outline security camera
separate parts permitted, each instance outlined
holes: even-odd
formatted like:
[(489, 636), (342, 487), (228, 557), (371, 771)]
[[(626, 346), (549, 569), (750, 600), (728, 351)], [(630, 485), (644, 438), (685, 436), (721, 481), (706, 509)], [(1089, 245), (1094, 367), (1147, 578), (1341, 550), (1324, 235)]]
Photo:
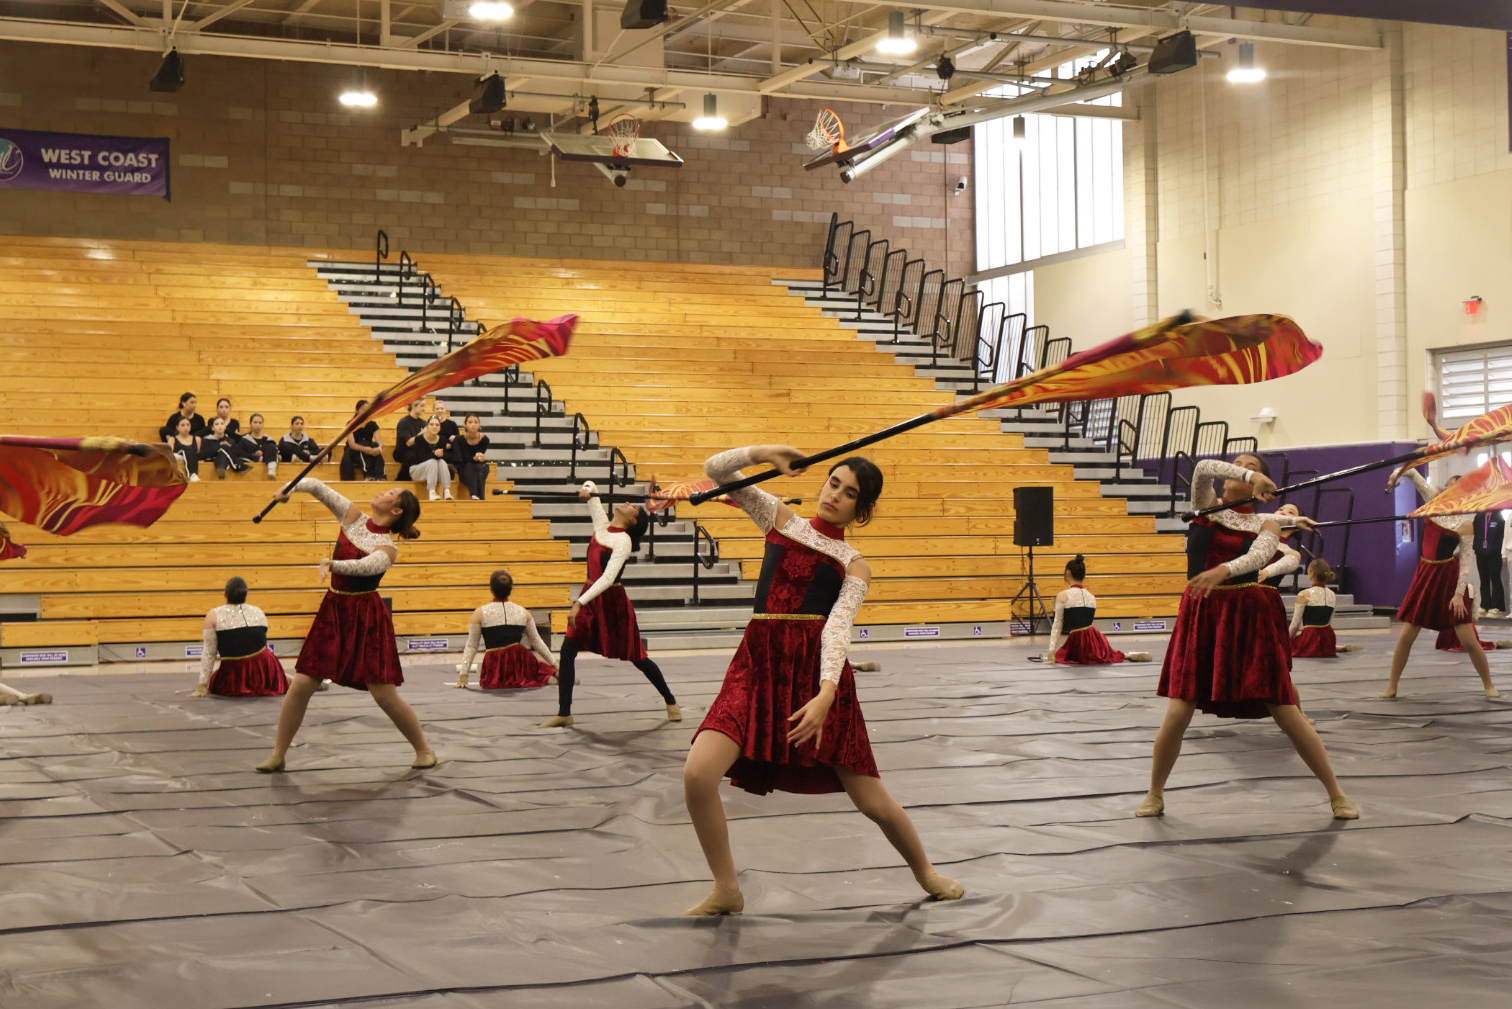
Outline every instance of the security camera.
[(968, 178), (963, 176), (958, 179), (955, 186), (954, 191), (956, 195), (960, 195), (966, 191), (968, 187)]

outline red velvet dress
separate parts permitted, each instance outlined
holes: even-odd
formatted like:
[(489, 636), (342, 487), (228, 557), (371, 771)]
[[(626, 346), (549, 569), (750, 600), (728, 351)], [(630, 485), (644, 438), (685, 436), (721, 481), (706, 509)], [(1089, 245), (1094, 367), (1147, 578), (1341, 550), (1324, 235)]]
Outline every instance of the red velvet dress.
[[(714, 730), (738, 743), (742, 754), (727, 773), (733, 785), (758, 795), (775, 790), (802, 793), (843, 791), (836, 767), (879, 778), (856, 690), (854, 671), (846, 661), (817, 751), (811, 740), (795, 748), (785, 739), (794, 724), (789, 718), (820, 691), (821, 634), (845, 577), (844, 567), (834, 558), (775, 530), (769, 533), (752, 617), (718, 695), (697, 731)], [(843, 531), (815, 518), (810, 526), (833, 539), (843, 539)]]
[(287, 692), (288, 685), (285, 670), (271, 647), (266, 644), (266, 628), (246, 628), (238, 630), (260, 631), (263, 640), (260, 648), (250, 654), (228, 655), (228, 651), (241, 648), (234, 632), (219, 632), (221, 659), (210, 681), (209, 691), (212, 695), (233, 697), (278, 696)]
[[(1121, 663), (1126, 659), (1124, 653), (1113, 649), (1107, 638), (1093, 626), (1096, 611), (1095, 606), (1066, 606), (1061, 609), (1062, 624), (1061, 631), (1067, 635), (1066, 642), (1054, 653), (1055, 663), (1062, 664), (1098, 665)], [(1073, 584), (1070, 588), (1082, 588), (1081, 584)]]
[(1455, 616), (1449, 608), (1461, 576), (1460, 559), (1454, 551), (1461, 541), (1457, 533), (1445, 529), (1429, 519), (1424, 524), (1420, 561), (1396, 616), (1402, 622), (1434, 630), (1443, 630), (1469, 621), (1474, 608), (1467, 588), (1464, 592), (1466, 607), (1463, 616)]
[[(1189, 588), (1184, 592), (1162, 669), (1158, 695), (1192, 701), (1199, 710), (1222, 717), (1249, 718), (1268, 717), (1268, 705), (1295, 705), (1299, 702), (1292, 682), (1288, 620), (1277, 590), (1258, 583), (1254, 572), (1232, 578), (1199, 600)], [(1203, 516), (1193, 521), (1188, 534), (1188, 577), (1247, 554), (1257, 534), (1229, 528)]]
[[(1441, 630), (1436, 641), (1436, 648), (1439, 650), (1463, 652), (1464, 648), (1460, 642), (1454, 627), (1449, 627)], [(1483, 650), (1495, 650), (1497, 646), (1494, 642), (1480, 639), (1472, 621), (1468, 621), (1471, 625), (1472, 631), (1476, 636)]]
[(1334, 607), (1323, 605), (1306, 605), (1303, 610), (1303, 626), (1292, 642), (1292, 657), (1331, 658), (1337, 657), (1337, 641), (1335, 632), (1331, 625)]
[[(582, 649), (610, 658), (635, 661), (647, 658), (648, 652), (638, 627), (634, 608), (621, 582), (622, 568), (612, 585), (583, 605), (566, 636), (577, 642)], [(596, 535), (590, 540), (587, 555), (587, 578), (582, 591), (587, 591), (603, 574), (613, 552), (612, 548), (599, 542)]]
[[(377, 592), (383, 576), (347, 576), (331, 572), (331, 589), (325, 594), (297, 660), (296, 672), (318, 679), (328, 679), (339, 685), (366, 690), (370, 683), (402, 685), (403, 679), (391, 613)], [(369, 553), (353, 543), (345, 529), (339, 534), (333, 560), (359, 560)], [(388, 530), (363, 517), (365, 533), (387, 539)]]

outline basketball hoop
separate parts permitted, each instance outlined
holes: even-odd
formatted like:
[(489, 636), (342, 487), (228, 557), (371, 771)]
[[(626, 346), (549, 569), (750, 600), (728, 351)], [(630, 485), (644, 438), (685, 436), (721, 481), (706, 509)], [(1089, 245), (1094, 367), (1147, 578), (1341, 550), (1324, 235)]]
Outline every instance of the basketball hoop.
[(640, 120), (627, 114), (622, 114), (611, 121), (605, 132), (613, 141), (613, 158), (620, 159), (629, 157), (636, 141), (639, 137), (642, 124)]
[(838, 115), (830, 109), (824, 108), (817, 115), (813, 129), (807, 134), (806, 141), (810, 148), (817, 151), (828, 148), (837, 153), (846, 149), (844, 127)]

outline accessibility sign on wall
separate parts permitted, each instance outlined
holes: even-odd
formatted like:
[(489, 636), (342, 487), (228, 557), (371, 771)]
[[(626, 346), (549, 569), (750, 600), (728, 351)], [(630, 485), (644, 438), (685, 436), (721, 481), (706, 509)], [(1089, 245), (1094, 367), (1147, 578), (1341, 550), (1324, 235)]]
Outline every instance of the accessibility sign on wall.
[(170, 141), (166, 138), (143, 138), (17, 130), (0, 127), (0, 189), (48, 190), (87, 193), (142, 195), (170, 197)]

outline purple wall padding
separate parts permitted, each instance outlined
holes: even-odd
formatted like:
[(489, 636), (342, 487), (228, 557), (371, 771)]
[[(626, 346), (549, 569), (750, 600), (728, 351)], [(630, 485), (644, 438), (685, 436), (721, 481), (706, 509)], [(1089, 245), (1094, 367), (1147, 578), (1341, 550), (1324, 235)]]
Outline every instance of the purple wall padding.
[[(1358, 603), (1386, 607), (1398, 606), (1415, 570), (1418, 554), (1418, 522), (1406, 524), (1410, 538), (1404, 542), (1403, 523), (1383, 522), (1352, 526), (1347, 557), (1342, 559), (1347, 569), (1344, 590), (1352, 593)], [(1272, 473), (1277, 476), (1275, 456), (1286, 455), (1292, 483), (1316, 474), (1321, 475), (1410, 452), (1418, 443), (1377, 442), (1289, 450), (1264, 453), (1272, 462)], [(1394, 494), (1386, 492), (1385, 485), (1390, 469), (1379, 469), (1323, 485), (1353, 491), (1355, 519), (1406, 514), (1419, 504), (1413, 485), (1403, 480)], [(1324, 557), (1336, 566), (1340, 564), (1344, 530), (1337, 528), (1326, 531)], [(1325, 495), (1315, 517), (1324, 520), (1343, 517), (1343, 498)], [(1290, 499), (1311, 514), (1314, 491), (1305, 489)]]
[(1428, 23), (1512, 31), (1512, 0), (1283, 0), (1283, 2), (1249, 2), (1241, 6), (1270, 10)]

